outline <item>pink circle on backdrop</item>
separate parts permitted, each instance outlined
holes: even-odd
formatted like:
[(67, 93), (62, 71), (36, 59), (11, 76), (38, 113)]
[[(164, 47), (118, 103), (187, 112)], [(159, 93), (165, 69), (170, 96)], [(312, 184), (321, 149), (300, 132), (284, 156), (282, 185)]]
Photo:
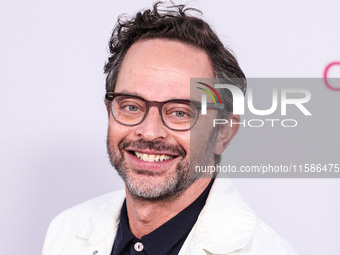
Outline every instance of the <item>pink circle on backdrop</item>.
[(340, 66), (340, 62), (331, 62), (331, 63), (327, 65), (324, 71), (323, 77), (326, 85), (328, 88), (334, 91), (340, 91), (340, 87), (333, 87), (328, 81), (328, 73), (329, 69), (333, 66), (338, 65)]

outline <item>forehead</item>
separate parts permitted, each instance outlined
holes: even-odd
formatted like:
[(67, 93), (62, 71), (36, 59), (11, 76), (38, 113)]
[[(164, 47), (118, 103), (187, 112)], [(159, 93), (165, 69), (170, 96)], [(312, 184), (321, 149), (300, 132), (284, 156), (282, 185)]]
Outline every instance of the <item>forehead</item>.
[(213, 71), (210, 59), (206, 52), (193, 46), (177, 41), (161, 39), (149, 39), (136, 42), (129, 49), (124, 59), (120, 69), (116, 85), (115, 92), (120, 92), (137, 93), (145, 98), (149, 100), (155, 100), (162, 101), (173, 98), (190, 98), (190, 78), (213, 78)]

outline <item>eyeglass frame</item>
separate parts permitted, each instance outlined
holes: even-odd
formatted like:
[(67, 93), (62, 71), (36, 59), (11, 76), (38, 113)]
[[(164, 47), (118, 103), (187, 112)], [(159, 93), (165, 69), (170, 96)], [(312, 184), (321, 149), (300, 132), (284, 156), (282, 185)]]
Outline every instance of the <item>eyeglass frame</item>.
[[(120, 124), (127, 126), (135, 126), (139, 125), (144, 121), (148, 114), (151, 107), (157, 107), (162, 121), (163, 125), (169, 129), (175, 131), (187, 131), (191, 129), (196, 123), (198, 119), (198, 114), (201, 109), (202, 104), (198, 101), (185, 99), (172, 99), (164, 101), (151, 101), (147, 100), (140, 96), (132, 94), (127, 93), (107, 92), (105, 95), (105, 104), (110, 105), (110, 111), (115, 120)], [(193, 104), (197, 109), (195, 119), (193, 123), (189, 128), (185, 129), (177, 129), (169, 127), (165, 121), (163, 115), (162, 110), (165, 104), (170, 102), (174, 102), (185, 103)], [(143, 117), (138, 123), (134, 124), (127, 124), (122, 122), (117, 119), (113, 111), (112, 103), (117, 96), (124, 96), (133, 97), (142, 100), (145, 104), (146, 109)], [(210, 108), (220, 110), (224, 108), (224, 104), (220, 105), (215, 105), (215, 103), (207, 103), (207, 108)]]

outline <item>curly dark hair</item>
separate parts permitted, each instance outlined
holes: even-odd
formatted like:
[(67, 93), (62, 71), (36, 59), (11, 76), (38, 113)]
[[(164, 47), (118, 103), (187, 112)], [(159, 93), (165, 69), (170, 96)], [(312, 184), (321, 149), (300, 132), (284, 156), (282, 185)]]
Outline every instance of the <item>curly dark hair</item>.
[[(140, 12), (130, 19), (125, 16), (119, 17), (111, 36), (109, 44), (110, 55), (107, 62), (104, 67), (104, 73), (107, 74), (106, 81), (106, 92), (114, 92), (119, 71), (124, 58), (128, 50), (132, 44), (139, 40), (156, 38), (174, 40), (189, 44), (205, 51), (210, 58), (212, 63), (215, 77), (219, 80), (223, 80), (227, 79), (229, 84), (233, 84), (239, 87), (245, 94), (246, 88), (246, 80), (244, 74), (235, 58), (228, 49), (226, 49), (215, 33), (207, 23), (200, 18), (193, 16), (190, 12), (201, 15), (202, 12), (194, 8), (189, 8), (184, 5), (175, 5), (172, 1), (170, 6), (163, 7), (165, 2), (156, 2), (151, 9), (147, 9)], [(230, 92), (223, 88), (220, 92), (221, 99), (225, 105), (224, 110), (220, 111), (219, 116), (227, 118), (232, 111), (232, 97)], [(215, 162), (219, 162), (221, 158), (217, 158), (215, 154)]]

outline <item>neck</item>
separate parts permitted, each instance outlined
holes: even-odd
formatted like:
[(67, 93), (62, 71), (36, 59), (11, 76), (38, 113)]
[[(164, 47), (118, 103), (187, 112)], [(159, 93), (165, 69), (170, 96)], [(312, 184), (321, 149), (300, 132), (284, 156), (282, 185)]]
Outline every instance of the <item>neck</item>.
[(127, 210), (131, 232), (138, 238), (140, 238), (156, 229), (168, 221), (179, 213), (187, 207), (199, 197), (208, 185), (211, 179), (209, 178), (199, 178), (188, 188), (174, 200), (164, 201), (155, 201), (141, 200), (135, 197), (131, 196), (126, 189), (126, 202)]

